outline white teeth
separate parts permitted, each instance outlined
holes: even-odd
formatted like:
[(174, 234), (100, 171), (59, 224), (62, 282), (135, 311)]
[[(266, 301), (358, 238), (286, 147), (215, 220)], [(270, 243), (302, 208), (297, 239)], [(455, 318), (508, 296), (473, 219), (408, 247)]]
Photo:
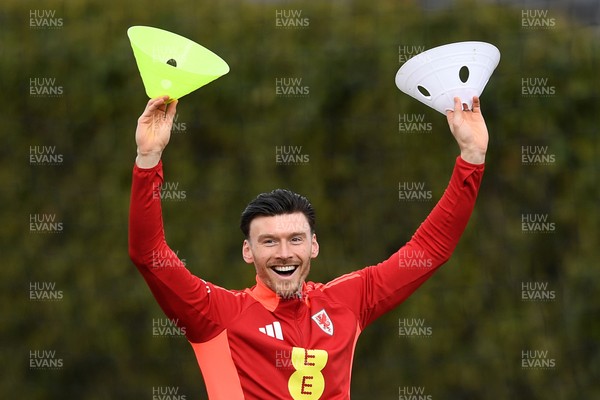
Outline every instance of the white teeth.
[(296, 266), (290, 265), (286, 265), (288, 266), (276, 266), (272, 268), (278, 272), (286, 272), (295, 270)]

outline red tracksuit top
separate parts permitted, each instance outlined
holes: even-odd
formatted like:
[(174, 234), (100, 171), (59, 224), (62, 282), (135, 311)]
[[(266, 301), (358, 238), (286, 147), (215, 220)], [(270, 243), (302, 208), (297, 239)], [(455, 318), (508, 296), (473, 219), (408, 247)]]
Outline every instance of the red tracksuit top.
[(168, 247), (164, 234), (159, 191), (163, 180), (162, 162), (149, 170), (134, 166), (130, 211), (129, 242), (130, 257), (140, 271), (165, 314), (183, 328), (197, 358), (210, 400), (266, 399), (327, 400), (349, 399), (352, 363), (356, 341), (364, 328), (378, 317), (397, 306), (430, 277), (436, 269), (448, 260), (462, 234), (473, 209), (485, 166), (470, 164), (458, 156), (450, 182), (443, 196), (407, 244), (385, 261), (342, 276), (326, 284), (307, 282), (303, 285), (302, 296), (294, 299), (282, 299), (259, 281), (251, 288), (243, 290), (228, 290), (194, 276)]

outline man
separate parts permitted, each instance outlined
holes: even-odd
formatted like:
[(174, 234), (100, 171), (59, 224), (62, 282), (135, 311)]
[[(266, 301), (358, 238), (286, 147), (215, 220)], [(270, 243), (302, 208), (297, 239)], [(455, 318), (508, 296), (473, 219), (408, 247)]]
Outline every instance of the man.
[[(349, 399), (352, 359), (357, 338), (368, 324), (403, 301), (427, 279), (450, 257), (471, 215), (483, 173), (488, 134), (477, 97), (473, 97), (473, 109), (469, 110), (456, 97), (453, 111), (447, 112), (447, 121), (460, 149), (449, 185), (443, 196), (409, 242), (386, 261), (342, 276), (326, 284), (306, 281), (312, 259), (318, 256), (319, 247), (314, 229), (314, 212), (308, 200), (292, 192), (279, 190), (259, 195), (242, 214), (241, 227), (245, 237), (242, 247), (242, 258), (256, 269), (256, 286), (242, 291), (227, 290), (192, 275), (166, 244), (163, 229), (159, 191), (163, 178), (161, 154), (168, 143), (177, 100), (167, 105), (168, 97), (151, 99), (139, 119), (136, 133), (137, 155), (133, 176), (130, 216), (129, 245), (130, 256), (168, 317), (177, 321), (194, 349), (211, 400), (263, 399), (328, 400)], [(415, 254), (425, 255), (417, 260)], [(157, 264), (156, 254), (162, 258)]]

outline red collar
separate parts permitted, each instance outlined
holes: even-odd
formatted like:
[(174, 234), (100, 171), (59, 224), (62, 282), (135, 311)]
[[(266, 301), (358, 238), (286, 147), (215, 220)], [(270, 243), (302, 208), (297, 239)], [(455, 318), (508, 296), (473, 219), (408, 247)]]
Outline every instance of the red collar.
[[(277, 308), (281, 299), (276, 293), (267, 286), (256, 276), (256, 286), (250, 289), (246, 289), (246, 292), (259, 302), (268, 310), (272, 312)], [(306, 284), (304, 281), (302, 288), (302, 293), (306, 303), (308, 304), (308, 300), (306, 296), (303, 295), (306, 293)]]

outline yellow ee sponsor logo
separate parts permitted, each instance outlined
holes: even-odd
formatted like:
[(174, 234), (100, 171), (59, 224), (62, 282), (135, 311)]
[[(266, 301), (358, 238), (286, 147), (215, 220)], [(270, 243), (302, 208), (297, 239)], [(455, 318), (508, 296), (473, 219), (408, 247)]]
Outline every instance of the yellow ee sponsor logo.
[(292, 352), (292, 364), (295, 370), (288, 382), (288, 388), (291, 395), (294, 400), (319, 400), (324, 391), (325, 387), (325, 379), (321, 372), (326, 365), (328, 360), (328, 353), (324, 350), (293, 347)]

